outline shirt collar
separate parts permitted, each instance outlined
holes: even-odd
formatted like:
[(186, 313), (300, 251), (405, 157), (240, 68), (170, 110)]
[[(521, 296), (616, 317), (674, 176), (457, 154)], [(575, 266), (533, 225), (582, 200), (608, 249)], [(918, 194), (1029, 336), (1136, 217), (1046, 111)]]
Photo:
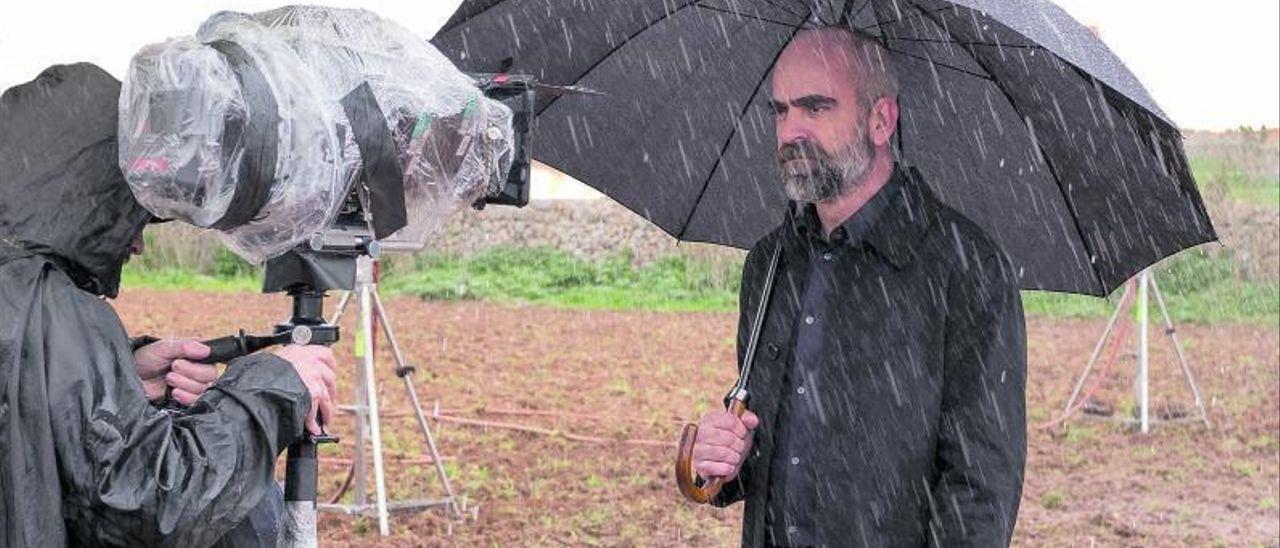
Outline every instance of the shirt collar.
[[(843, 242), (832, 242), (837, 245), (861, 246), (868, 245), (899, 269), (905, 266), (916, 254), (915, 245), (929, 225), (924, 211), (925, 185), (916, 169), (895, 164), (890, 180), (861, 208), (832, 233), (834, 241), (839, 230), (843, 232)], [(822, 241), (821, 223), (813, 204), (803, 204), (792, 202), (791, 209), (794, 230), (798, 237)]]

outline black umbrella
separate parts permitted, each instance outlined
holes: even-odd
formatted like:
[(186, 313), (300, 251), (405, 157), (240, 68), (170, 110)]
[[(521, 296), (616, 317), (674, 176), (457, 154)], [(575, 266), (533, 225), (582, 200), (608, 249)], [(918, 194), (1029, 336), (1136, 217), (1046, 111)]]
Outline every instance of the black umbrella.
[(431, 41), (466, 71), (491, 71), (514, 58), (514, 72), (531, 72), (546, 82), (583, 85), (606, 93), (605, 97), (547, 97), (538, 103), (537, 158), (584, 181), (681, 239), (748, 247), (782, 220), (785, 200), (776, 172), (767, 78), (781, 50), (801, 29), (833, 23), (848, 24), (876, 37), (894, 54), (903, 87), (898, 145), (902, 161), (917, 167), (942, 199), (974, 220), (1002, 244), (1022, 273), (1022, 287), (1105, 295), (1139, 270), (1172, 253), (1216, 238), (1186, 161), (1179, 131), (1136, 79), (1096, 36), (1053, 4), (1042, 0), (467, 0)]

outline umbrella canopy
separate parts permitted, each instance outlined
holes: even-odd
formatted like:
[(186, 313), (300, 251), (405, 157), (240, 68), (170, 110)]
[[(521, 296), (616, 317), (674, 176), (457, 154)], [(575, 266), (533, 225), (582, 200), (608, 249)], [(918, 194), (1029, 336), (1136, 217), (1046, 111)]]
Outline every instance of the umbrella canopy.
[(513, 58), (513, 72), (529, 72), (550, 83), (583, 85), (606, 93), (604, 97), (547, 97), (537, 104), (536, 157), (596, 188), (680, 239), (748, 247), (781, 222), (786, 202), (777, 173), (768, 77), (781, 51), (800, 30), (831, 24), (846, 24), (877, 38), (892, 53), (902, 85), (897, 147), (900, 161), (918, 168), (935, 192), (947, 203), (978, 223), (1003, 246), (1020, 271), (1022, 287), (1104, 295), (1140, 270), (1177, 251), (1216, 238), (1186, 160), (1179, 131), (1143, 87), (1096, 36), (1053, 4), (1040, 0), (662, 0), (468, 0), (431, 41), (464, 70), (491, 71)]

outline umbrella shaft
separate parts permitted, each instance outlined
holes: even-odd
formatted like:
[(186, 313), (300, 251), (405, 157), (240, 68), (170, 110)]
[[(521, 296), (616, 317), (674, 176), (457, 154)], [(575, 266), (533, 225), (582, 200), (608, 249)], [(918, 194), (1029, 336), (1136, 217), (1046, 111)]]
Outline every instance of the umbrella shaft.
[(780, 239), (772, 254), (764, 285), (753, 322), (747, 347), (745, 352), (739, 380), (724, 400), (726, 407), (730, 407), (735, 399), (745, 402), (747, 391), (748, 382), (764, 321), (767, 313), (782, 249), (782, 242)]

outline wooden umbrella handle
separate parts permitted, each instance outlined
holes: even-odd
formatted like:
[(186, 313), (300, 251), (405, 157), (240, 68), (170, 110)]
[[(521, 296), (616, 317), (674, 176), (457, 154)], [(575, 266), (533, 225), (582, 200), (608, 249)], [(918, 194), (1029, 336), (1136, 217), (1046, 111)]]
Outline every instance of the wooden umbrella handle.
[[(720, 490), (723, 484), (723, 478), (714, 478), (700, 487), (697, 483), (697, 477), (693, 464), (692, 454), (699, 426), (695, 423), (687, 423), (683, 428), (678, 448), (675, 465), (675, 474), (676, 482), (680, 492), (688, 499), (699, 504), (705, 504), (710, 502)], [(745, 402), (741, 399), (732, 398), (728, 411), (737, 417), (741, 418), (746, 410)]]

